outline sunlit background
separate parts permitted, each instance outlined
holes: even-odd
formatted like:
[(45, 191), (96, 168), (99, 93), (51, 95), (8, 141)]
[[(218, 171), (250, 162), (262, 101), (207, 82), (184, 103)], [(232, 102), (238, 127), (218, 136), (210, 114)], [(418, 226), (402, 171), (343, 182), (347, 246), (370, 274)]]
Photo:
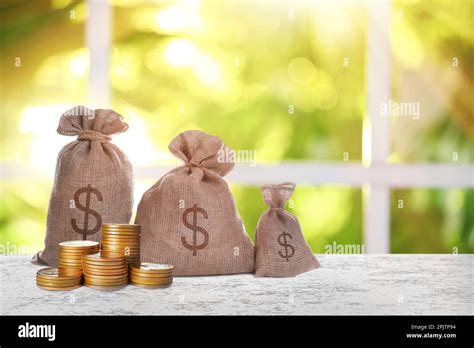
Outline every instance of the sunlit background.
[[(167, 150), (168, 143), (177, 133), (189, 129), (198, 129), (220, 136), (231, 148), (257, 150), (259, 163), (276, 163), (284, 160), (341, 162), (346, 151), (351, 162), (362, 162), (362, 125), (366, 110), (366, 69), (367, 3), (354, 1), (323, 2), (319, 1), (129, 1), (113, 0), (109, 79), (112, 91), (110, 106), (124, 116), (130, 127), (126, 133), (114, 137), (114, 142), (127, 154), (134, 165), (142, 167), (180, 164)], [(0, 242), (27, 245), (40, 250), (43, 244), (47, 209), (57, 155), (61, 147), (74, 139), (56, 134), (59, 117), (69, 107), (88, 103), (89, 54), (84, 36), (88, 8), (86, 2), (62, 0), (8, 1), (0, 3), (1, 33), (1, 122), (2, 174), (0, 220)], [(392, 92), (394, 100), (420, 101), (424, 115), (418, 120), (400, 118), (392, 119), (390, 163), (451, 162), (454, 151), (458, 154), (456, 163), (472, 164), (474, 139), (474, 64), (473, 1), (393, 1), (391, 30), (392, 50)], [(433, 253), (474, 251), (474, 189), (398, 189), (391, 191), (391, 253)], [(363, 231), (362, 189), (346, 186), (312, 186), (301, 183), (293, 196), (294, 206), (287, 208), (298, 217), (313, 252), (323, 253), (327, 244), (361, 244)], [(258, 187), (230, 183), (240, 214), (252, 239), (259, 216), (265, 208)], [(136, 177), (135, 203), (158, 178)], [(460, 64), (453, 69), (453, 57), (457, 57)], [(400, 199), (404, 201), (404, 209), (397, 206)]]

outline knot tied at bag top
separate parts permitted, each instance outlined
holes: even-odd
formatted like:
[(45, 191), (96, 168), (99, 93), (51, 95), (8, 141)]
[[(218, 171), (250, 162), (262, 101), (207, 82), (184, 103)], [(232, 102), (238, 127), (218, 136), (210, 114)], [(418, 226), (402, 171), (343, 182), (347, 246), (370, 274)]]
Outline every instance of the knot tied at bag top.
[(59, 134), (71, 136), (77, 135), (78, 136), (77, 140), (82, 141), (82, 140), (97, 141), (101, 143), (109, 143), (112, 139), (111, 135), (125, 132), (128, 128), (128, 124), (123, 121), (123, 117), (114, 111), (106, 109), (97, 109), (95, 110), (89, 109), (83, 106), (77, 106), (65, 112), (61, 117), (57, 131)]
[(102, 143), (106, 143), (110, 142), (113, 138), (109, 135), (103, 134), (102, 133), (90, 130), (83, 130), (78, 133), (78, 137), (77, 140), (81, 140), (98, 141)]
[(174, 154), (177, 158), (181, 159), (190, 170), (194, 168), (207, 169), (223, 177), (234, 168), (235, 164), (232, 157), (225, 155), (232, 152), (219, 138), (205, 133), (198, 130), (189, 130), (178, 135), (170, 142), (169, 147), (170, 152)]
[(284, 212), (284, 207), (286, 203), (290, 198), (294, 191), (296, 184), (290, 182), (286, 182), (281, 184), (275, 185), (266, 185), (262, 187), (262, 195), (265, 202), (269, 207), (269, 212)]

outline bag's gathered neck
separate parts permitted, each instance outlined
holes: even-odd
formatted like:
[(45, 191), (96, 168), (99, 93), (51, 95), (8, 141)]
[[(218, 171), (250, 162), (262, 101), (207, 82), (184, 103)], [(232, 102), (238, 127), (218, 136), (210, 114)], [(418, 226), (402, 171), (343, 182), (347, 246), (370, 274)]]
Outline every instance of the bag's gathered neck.
[(172, 140), (169, 145), (169, 150), (177, 157), (181, 159), (190, 171), (194, 168), (199, 168), (203, 170), (209, 170), (221, 176), (225, 175), (232, 170), (235, 164), (232, 158), (226, 156), (230, 150), (219, 138), (205, 133), (198, 130), (190, 130), (181, 133)]
[(114, 111), (106, 109), (89, 109), (83, 106), (76, 106), (63, 114), (60, 120), (57, 132), (62, 135), (77, 136), (77, 140), (82, 141), (96, 141), (102, 143), (109, 143), (112, 139), (111, 135), (120, 133), (126, 131), (128, 128), (128, 124), (123, 121), (123, 117)]
[(82, 141), (80, 140), (97, 141), (101, 143), (109, 143), (112, 139), (113, 138), (109, 135), (105, 134), (95, 131), (91, 130), (83, 130), (78, 133), (78, 135), (77, 140)]
[(291, 182), (286, 182), (281, 184), (275, 185), (266, 185), (261, 188), (262, 195), (265, 202), (269, 207), (269, 211), (276, 211), (274, 212), (284, 211), (285, 204), (289, 199), (293, 193), (295, 188), (296, 184)]

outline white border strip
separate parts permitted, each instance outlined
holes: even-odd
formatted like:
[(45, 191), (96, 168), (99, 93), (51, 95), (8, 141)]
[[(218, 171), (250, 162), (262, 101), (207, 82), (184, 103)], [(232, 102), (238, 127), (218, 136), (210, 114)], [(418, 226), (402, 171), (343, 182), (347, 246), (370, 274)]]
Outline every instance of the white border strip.
[[(466, 165), (428, 164), (389, 164), (377, 165), (367, 168), (360, 164), (344, 163), (309, 163), (299, 162), (285, 162), (275, 165), (259, 165), (255, 166), (239, 165), (225, 178), (228, 182), (246, 185), (260, 185), (272, 183), (280, 183), (286, 181), (293, 181), (300, 185), (339, 185), (355, 187), (361, 187), (365, 185), (372, 185), (393, 188), (474, 188), (474, 166)], [(13, 164), (0, 166), (2, 179), (7, 180), (21, 179), (36, 180), (51, 180), (51, 174), (43, 172), (32, 166), (20, 166)], [(157, 180), (175, 166), (155, 166), (153, 167), (134, 167), (135, 178)]]

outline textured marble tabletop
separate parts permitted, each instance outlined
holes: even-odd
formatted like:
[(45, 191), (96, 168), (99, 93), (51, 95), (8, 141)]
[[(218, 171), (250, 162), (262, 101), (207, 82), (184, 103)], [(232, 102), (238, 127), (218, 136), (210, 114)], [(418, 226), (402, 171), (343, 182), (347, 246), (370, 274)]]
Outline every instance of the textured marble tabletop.
[(130, 285), (117, 291), (105, 292), (84, 287), (68, 292), (53, 292), (40, 289), (35, 285), (35, 274), (40, 267), (29, 263), (31, 256), (0, 255), (1, 264), (0, 279), (0, 314), (7, 315), (23, 314), (54, 315), (186, 315), (190, 314), (251, 315), (367, 315), (378, 314), (401, 315), (419, 314), (426, 315), (473, 315), (473, 277), (474, 255), (316, 255), (323, 267), (293, 278), (255, 278), (252, 274), (237, 275), (175, 278), (172, 287), (160, 289), (144, 289)]

